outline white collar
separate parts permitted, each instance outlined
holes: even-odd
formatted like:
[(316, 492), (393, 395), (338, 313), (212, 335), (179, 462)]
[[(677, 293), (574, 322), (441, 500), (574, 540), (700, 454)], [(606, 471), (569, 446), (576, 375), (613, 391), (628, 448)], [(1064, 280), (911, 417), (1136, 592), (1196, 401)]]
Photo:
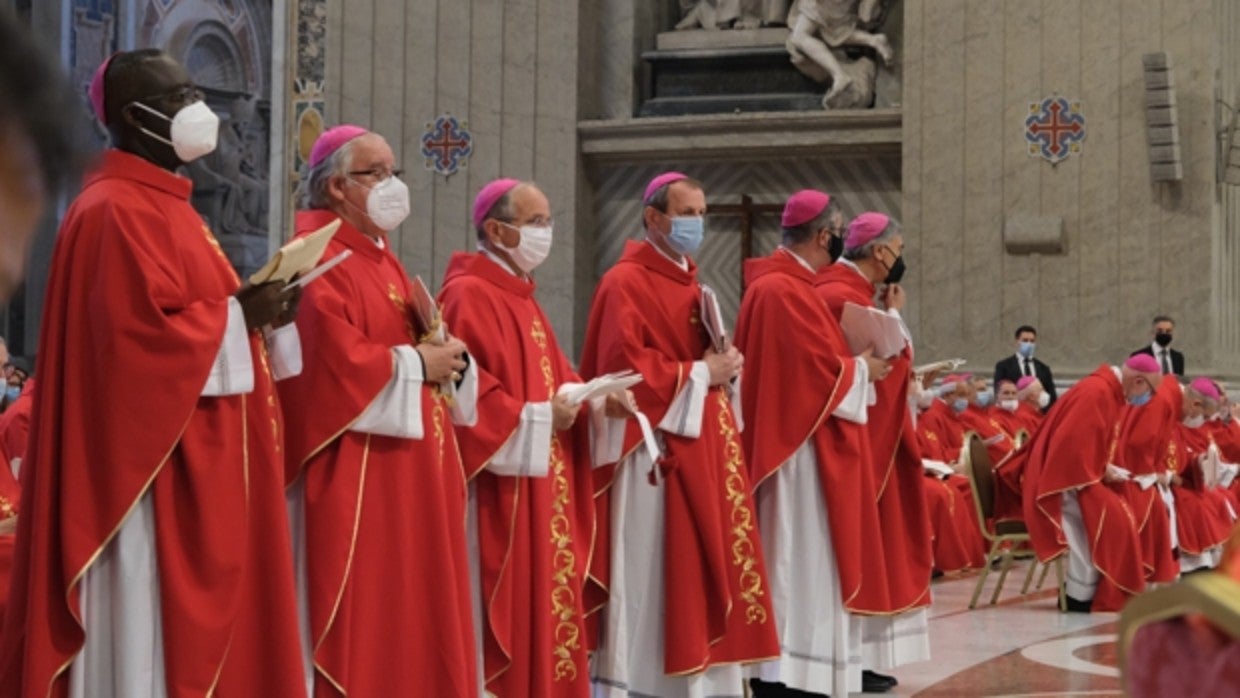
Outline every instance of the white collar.
[(683, 254), (679, 260), (672, 257), (661, 249), (658, 245), (656, 245), (647, 237), (644, 241), (661, 255), (678, 266), (683, 271), (687, 272), (689, 268), (687, 258)]
[(517, 273), (510, 266), (491, 250), (487, 247), (480, 244), (478, 248), (480, 253), (494, 262), (505, 271), (513, 276), (517, 276)]
[(1161, 352), (1165, 351), (1168, 352), (1168, 359), (1170, 356), (1170, 347), (1162, 347), (1155, 341), (1151, 343), (1151, 348), (1155, 357), (1161, 357)]
[(805, 268), (812, 273), (816, 271), (806, 260), (796, 253), (781, 244), (776, 249), (782, 250), (791, 256)]

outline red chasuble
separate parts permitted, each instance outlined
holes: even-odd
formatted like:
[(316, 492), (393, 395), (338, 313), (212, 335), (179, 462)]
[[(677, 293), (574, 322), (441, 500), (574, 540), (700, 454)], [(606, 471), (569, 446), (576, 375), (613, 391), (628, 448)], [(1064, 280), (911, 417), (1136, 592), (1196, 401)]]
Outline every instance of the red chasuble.
[[(875, 383), (878, 403), (869, 409), (867, 428), (871, 447), (870, 463), (876, 478), (883, 544), (888, 566), (889, 599), (896, 612), (928, 605), (930, 601), (929, 584), (932, 569), (931, 528), (925, 504), (924, 483), (925, 477), (907, 398), (912, 366), (912, 351), (908, 348), (892, 361), (892, 370), (885, 379)], [(864, 307), (874, 307), (875, 286), (853, 267), (841, 261), (824, 267), (817, 274), (816, 289), (826, 300), (837, 320), (842, 314), (845, 301)]]
[[(1157, 475), (1175, 469), (1175, 457), (1167, 458), (1172, 437), (1181, 418), (1182, 406), (1182, 392), (1174, 375), (1165, 375), (1148, 403), (1140, 408), (1127, 408), (1123, 416), (1114, 464), (1131, 472), (1134, 476)], [(1119, 483), (1110, 483), (1110, 487), (1124, 496), (1133, 515), (1140, 539), (1143, 564), (1147, 581), (1160, 583), (1174, 581), (1179, 574), (1180, 567), (1174, 556), (1171, 545), (1171, 520), (1166, 505), (1162, 502), (1158, 487), (1153, 485), (1144, 490), (1135, 480)]]
[[(466, 483), (447, 404), (434, 384), (422, 384), (423, 439), (404, 439), (349, 430), (394, 375), (392, 347), (416, 343), (422, 329), (414, 326), (408, 277), (386, 243), (383, 248), (344, 221), (325, 253), (327, 259), (349, 248), (353, 257), (307, 286), (296, 321), (302, 336), (304, 371), (279, 385), (286, 405), (288, 465), (304, 478), (309, 620), (317, 695), (383, 696), (416, 694), (439, 697), (478, 696), (465, 533)], [(336, 218), (329, 210), (310, 210), (297, 213), (297, 234), (312, 232)]]
[(1141, 591), (1145, 587), (1140, 546), (1132, 514), (1125, 501), (1101, 481), (1107, 464), (1112, 462), (1119, 437), (1120, 421), (1125, 403), (1122, 385), (1110, 366), (1104, 366), (1082, 379), (1056, 403), (1039, 432), (1027, 447), (1022, 491), (1025, 519), (1038, 558), (1046, 563), (1067, 550), (1067, 544), (1062, 528), (1062, 493), (1075, 490), (1091, 545), (1092, 564), (1102, 573), (1092, 607), (1101, 611), (1119, 610), (1127, 595)]
[(597, 610), (605, 600), (605, 590), (586, 584), (594, 533), (593, 492), (585, 418), (578, 419), (578, 427), (552, 434), (549, 474), (544, 477), (504, 477), (483, 469), (494, 455), (514, 435), (524, 404), (549, 401), (563, 383), (580, 381), (562, 351), (534, 294), (534, 282), (511, 274), (483, 254), (457, 253), (450, 259), (440, 297), (444, 319), (452, 333), (466, 342), (479, 371), (478, 423), (474, 428), (456, 427), (466, 471), (475, 473), (484, 613), (483, 648), (486, 691), (500, 698), (586, 696), (590, 690), (584, 617), (586, 610)]
[(782, 249), (768, 257), (745, 261), (746, 289), (736, 325), (736, 346), (746, 358), (742, 394), (746, 428), (742, 435), (751, 478), (756, 487), (789, 460), (808, 439), (813, 441), (844, 606), (852, 613), (881, 613), (891, 611), (886, 595), (885, 574), (872, 473), (867, 467), (868, 443), (863, 425), (831, 417), (855, 379), (856, 367), (837, 322), (813, 289), (814, 274)]
[(151, 493), (154, 511), (165, 664), (171, 696), (203, 696), (214, 689), (233, 695), (302, 695), (289, 540), (283, 500), (283, 473), (276, 448), (281, 422), (259, 337), (251, 334), (256, 389), (247, 395), (201, 397), (227, 324), (227, 300), (240, 283), (215, 240), (188, 201), (192, 183), (131, 154), (111, 150), (90, 176), (63, 221), (52, 262), (40, 342), (40, 368), (28, 452), (21, 471), (23, 499), (9, 608), (0, 645), (0, 696), (58, 696), (67, 693), (69, 665), (83, 644), (78, 584), (143, 494)]
[[(664, 672), (669, 675), (699, 672), (714, 664), (769, 659), (780, 654), (753, 504), (751, 486), (729, 397), (723, 387), (713, 387), (705, 398), (701, 436), (695, 440), (664, 432), (665, 455), (658, 468), (665, 499), (664, 558)], [(686, 384), (694, 361), (701, 359), (709, 343), (700, 319), (700, 288), (692, 259), (686, 272), (646, 242), (628, 241), (620, 261), (602, 277), (593, 300), (581, 364), (581, 372), (586, 378), (631, 368), (644, 377), (633, 389), (640, 410), (657, 426), (679, 392)], [(640, 430), (631, 419), (623, 442), (626, 456), (639, 444)], [(610, 519), (605, 496), (598, 501), (600, 532)], [(597, 487), (608, 488), (614, 469), (599, 468)], [(607, 566), (596, 565), (595, 577), (606, 584)], [(600, 546), (594, 560), (607, 560), (609, 552)]]
[[(0, 523), (17, 516), (20, 506), (20, 487), (9, 466), (12, 459), (24, 457), (29, 427), (29, 418), (32, 405), (32, 395), (35, 379), (27, 379), (19, 398), (0, 415), (0, 502)], [(0, 535), (0, 590), (8, 590), (9, 585), (15, 539), (15, 534)], [(0, 591), (0, 620), (2, 622), (8, 595)]]
[[(985, 546), (972, 497), (971, 487), (967, 475), (954, 474), (943, 478), (935, 474), (925, 473), (924, 489), (926, 508), (932, 531), (932, 551), (935, 568), (946, 573), (980, 567), (985, 562)], [(921, 456), (949, 463), (959, 462), (966, 425), (942, 400), (936, 400), (920, 416), (917, 423), (919, 447), (924, 444)]]
[(1172, 487), (1176, 504), (1177, 529), (1181, 552), (1198, 555), (1225, 542), (1230, 534), (1232, 523), (1225, 496), (1218, 489), (1205, 487), (1199, 460), (1207, 451), (1211, 443), (1211, 432), (1204, 427), (1191, 428), (1178, 421), (1173, 426), (1173, 437), (1166, 457), (1181, 478), (1181, 484)]

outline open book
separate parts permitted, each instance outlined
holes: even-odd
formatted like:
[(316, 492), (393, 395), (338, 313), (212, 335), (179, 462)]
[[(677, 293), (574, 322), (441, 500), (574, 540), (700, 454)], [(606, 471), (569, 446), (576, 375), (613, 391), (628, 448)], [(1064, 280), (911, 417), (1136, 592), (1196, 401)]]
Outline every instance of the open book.
[(560, 391), (571, 405), (575, 406), (594, 398), (625, 390), (642, 381), (642, 376), (630, 370), (602, 375), (595, 378), (586, 383), (573, 386)]
[(298, 274), (307, 274), (317, 265), (327, 246), (341, 224), (340, 219), (336, 219), (310, 234), (293, 239), (280, 248), (265, 265), (249, 277), (250, 282), (255, 285), (275, 281), (287, 284)]
[(896, 356), (904, 349), (906, 342), (900, 320), (896, 317), (878, 309), (859, 306), (850, 302), (846, 302), (843, 309), (840, 324), (853, 354), (860, 354), (872, 347), (874, 356), (881, 359), (886, 359)]
[(714, 349), (717, 353), (725, 353), (731, 344), (726, 327), (724, 323), (717, 294), (709, 286), (701, 284), (701, 308), (700, 312), (701, 320), (708, 333)]

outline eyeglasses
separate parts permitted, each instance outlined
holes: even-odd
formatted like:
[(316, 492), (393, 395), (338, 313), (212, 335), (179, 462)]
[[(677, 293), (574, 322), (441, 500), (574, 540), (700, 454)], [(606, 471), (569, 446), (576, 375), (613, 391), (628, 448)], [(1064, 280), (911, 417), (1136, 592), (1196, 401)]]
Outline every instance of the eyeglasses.
[(391, 177), (401, 178), (406, 170), (399, 168), (392, 169), (378, 168), (370, 168), (372, 169), (348, 171), (347, 174), (353, 177), (367, 177), (376, 181), (383, 181)]
[(538, 217), (532, 220), (521, 223), (500, 219), (495, 219), (502, 224), (518, 230), (523, 226), (546, 227), (554, 228), (554, 219), (550, 218), (545, 219)]
[(143, 102), (164, 101), (175, 103), (191, 103), (200, 101), (205, 97), (200, 88), (192, 84), (186, 84), (173, 88), (166, 92), (141, 98), (135, 101)]

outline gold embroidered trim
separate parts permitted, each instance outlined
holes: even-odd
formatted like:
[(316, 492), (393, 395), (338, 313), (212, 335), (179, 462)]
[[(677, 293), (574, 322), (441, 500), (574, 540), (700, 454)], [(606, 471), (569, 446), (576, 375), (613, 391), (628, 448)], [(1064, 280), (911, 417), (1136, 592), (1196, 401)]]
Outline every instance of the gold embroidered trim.
[(723, 390), (717, 390), (716, 394), (720, 407), (718, 421), (727, 459), (725, 463), (726, 472), (725, 487), (731, 507), (732, 565), (739, 570), (738, 578), (741, 600), (746, 604), (745, 615), (747, 624), (766, 624), (769, 615), (758, 599), (764, 596), (763, 579), (758, 566), (757, 551), (752, 538), (755, 528), (753, 513), (747, 502), (748, 490), (742, 471), (743, 466), (741, 446), (736, 437), (736, 431), (729, 417), (729, 398)]

